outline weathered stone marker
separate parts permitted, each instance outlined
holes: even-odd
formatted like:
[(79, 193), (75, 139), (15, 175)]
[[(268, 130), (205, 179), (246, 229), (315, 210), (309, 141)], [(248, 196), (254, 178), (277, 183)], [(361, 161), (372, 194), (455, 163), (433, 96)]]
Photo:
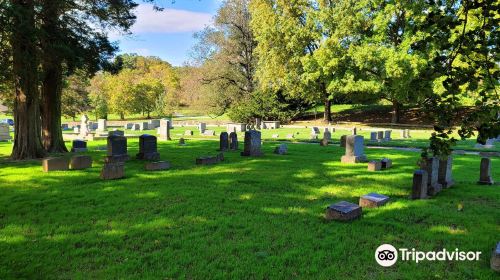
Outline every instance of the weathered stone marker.
[(102, 132), (107, 130), (107, 120), (105, 119), (98, 119), (98, 124), (97, 131), (98, 131)]
[(454, 183), (452, 179), (452, 160), (453, 160), (452, 156), (449, 156), (445, 159), (440, 159), (439, 166), (438, 177), (438, 181), (442, 186), (443, 188), (447, 188), (451, 187)]
[(227, 132), (223, 132), (219, 134), (221, 135), (220, 136), (219, 151), (227, 151), (229, 148), (229, 137)]
[(359, 135), (351, 135), (346, 137), (346, 146), (345, 155), (341, 157), (341, 162), (344, 163), (354, 163), (367, 162), (367, 159), (365, 154), (364, 153), (364, 137)]
[(377, 141), (377, 132), (371, 132), (370, 135), (370, 141), (374, 141), (373, 142)]
[(274, 153), (280, 155), (286, 155), (288, 152), (288, 148), (286, 144), (281, 144), (275, 148)]
[(208, 156), (200, 157), (196, 158), (196, 164), (199, 165), (209, 165), (216, 164), (222, 161), (224, 161), (224, 158), (223, 153), (219, 153), (218, 155), (214, 156)]
[(392, 130), (386, 130), (384, 133), (384, 139), (385, 141), (389, 141), (392, 140), (391, 135)]
[(380, 161), (371, 161), (368, 163), (368, 167), (367, 170), (370, 171), (380, 171), (382, 169), (382, 165)]
[(359, 206), (363, 208), (374, 208), (379, 207), (385, 204), (389, 201), (389, 197), (387, 196), (376, 193), (369, 193), (369, 194), (362, 196), (359, 201)]
[(493, 250), (490, 262), (491, 269), (497, 272), (500, 272), (500, 242), (498, 242)]
[(320, 146), (326, 147), (327, 145), (328, 147), (329, 142), (327, 138), (323, 138), (320, 142)]
[(158, 128), (159, 134), (158, 132), (160, 140), (171, 140), (170, 132), (171, 126), (169, 120), (162, 119), (161, 121), (160, 119), (160, 127)]
[(111, 180), (123, 178), (125, 175), (124, 169), (125, 163), (123, 162), (105, 162), (101, 171), (100, 177), (104, 180)]
[(231, 132), (229, 135), (229, 149), (235, 151), (239, 149), (239, 144), (237, 134), (236, 132)]
[(352, 135), (357, 135), (357, 129), (358, 128), (354, 127), (352, 129)]
[(378, 131), (377, 134), (377, 140), (378, 142), (382, 142), (384, 139), (384, 132), (382, 131)]
[(431, 158), (422, 159), (422, 161), (420, 165), (421, 169), (426, 171), (428, 175), (428, 185), (427, 194), (430, 196), (434, 196), (441, 191), (442, 187), (438, 182), (439, 160), (439, 159), (435, 157), (431, 157)]
[(325, 215), (325, 219), (328, 220), (349, 221), (361, 217), (362, 212), (362, 208), (356, 204), (344, 201), (339, 202), (331, 205), (327, 207)]
[(323, 134), (323, 139), (326, 139), (326, 141), (330, 141), (332, 137), (331, 132), (327, 129), (329, 128), (325, 128), (325, 130)]
[(206, 123), (199, 123), (198, 125), (198, 129), (201, 135), (202, 134), (205, 132), (206, 128)]
[(244, 150), (245, 151), (241, 152), (241, 156), (262, 156), (263, 154), (261, 150), (261, 132), (259, 131), (254, 130), (250, 130), (245, 132), (244, 146)]
[(480, 170), (480, 178), (478, 182), (478, 184), (485, 185), (493, 185), (494, 183), (491, 173), (491, 159), (489, 158), (483, 158), (481, 159)]
[(392, 160), (391, 160), (387, 158), (383, 158), (381, 161), (381, 168), (384, 169), (390, 169), (392, 166)]
[(146, 162), (145, 165), (145, 170), (148, 171), (155, 171), (168, 170), (170, 167), (170, 163), (165, 161), (159, 161), (155, 162)]
[(215, 131), (213, 130), (206, 130), (201, 134), (204, 136), (215, 136)]
[(112, 130), (114, 131), (109, 131), (108, 134), (108, 136), (122, 136), (126, 135), (124, 133), (124, 131), (118, 130)]
[(79, 155), (71, 157), (70, 162), (70, 168), (74, 170), (78, 170), (90, 168), (92, 167), (92, 159), (90, 156), (82, 155)]
[(414, 199), (425, 199), (427, 196), (428, 175), (426, 171), (424, 170), (417, 170), (414, 172), (413, 181), (412, 193), (411, 198)]
[(74, 140), (73, 139), (72, 144), (71, 152), (86, 152), (88, 150), (87, 147), (87, 142), (83, 140)]
[(179, 141), (178, 145), (181, 146), (185, 146), (186, 145), (185, 140), (185, 139), (181, 137), (179, 140)]
[(136, 156), (137, 159), (146, 160), (150, 160), (155, 161), (160, 159), (160, 155), (157, 150), (157, 140), (156, 136), (145, 134), (144, 134), (139, 137), (139, 152)]
[(0, 123), (0, 141), (7, 141), (12, 139), (12, 137), (10, 135), (9, 124), (5, 123)]
[(123, 136), (116, 136), (112, 135), (107, 137), (107, 157), (105, 158), (105, 162), (118, 162), (125, 161), (129, 159), (129, 157), (127, 153), (127, 138)]
[(344, 147), (344, 148), (346, 147), (346, 143), (347, 135), (342, 135), (340, 138), (340, 147)]
[(69, 161), (70, 161), (68, 157), (53, 157), (51, 158), (46, 158), (42, 160), (42, 168), (44, 172), (57, 171), (64, 171), (69, 169)]

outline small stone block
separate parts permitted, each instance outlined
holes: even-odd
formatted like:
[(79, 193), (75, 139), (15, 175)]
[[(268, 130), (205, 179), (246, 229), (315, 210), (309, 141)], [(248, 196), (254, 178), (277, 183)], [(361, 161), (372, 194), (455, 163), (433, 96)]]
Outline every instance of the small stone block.
[(76, 170), (78, 170), (90, 168), (92, 167), (92, 158), (89, 156), (83, 155), (79, 155), (77, 156), (73, 156), (70, 161), (70, 165), (71, 169)]
[(368, 171), (380, 171), (382, 167), (382, 163), (379, 161), (370, 161), (368, 164)]
[(150, 171), (159, 171), (166, 170), (170, 169), (170, 163), (165, 161), (160, 161), (156, 162), (149, 162), (145, 163), (145, 170)]
[(381, 168), (384, 169), (388, 169), (392, 167), (392, 160), (388, 159), (389, 158), (385, 158), (381, 160)]
[(222, 161), (224, 161), (224, 158), (223, 153), (219, 153), (217, 156), (208, 156), (196, 158), (196, 164), (199, 165), (209, 165), (216, 164)]
[(42, 167), (44, 172), (57, 171), (64, 171), (69, 169), (69, 158), (65, 157), (57, 157), (55, 158), (49, 158), (43, 159), (42, 163)]
[(366, 157), (367, 156), (347, 156), (345, 155), (341, 157), (341, 163), (348, 163), (346, 164), (353, 163), (351, 164), (358, 163), (363, 163), (368, 161)]
[(390, 197), (375, 193), (369, 193), (369, 194), (362, 196), (359, 201), (359, 206), (363, 207), (364, 208), (374, 208), (379, 207), (385, 204), (389, 201), (389, 198)]
[(497, 272), (500, 272), (500, 242), (498, 242), (492, 253), (491, 259), (490, 262), (491, 269)]
[(124, 162), (120, 161), (116, 162), (105, 162), (102, 170), (100, 175), (101, 179), (106, 180), (111, 180), (123, 178), (125, 176), (124, 171)]
[(361, 217), (362, 212), (362, 208), (355, 204), (349, 202), (343, 201), (338, 202), (327, 207), (325, 215), (325, 219), (328, 220), (349, 221)]

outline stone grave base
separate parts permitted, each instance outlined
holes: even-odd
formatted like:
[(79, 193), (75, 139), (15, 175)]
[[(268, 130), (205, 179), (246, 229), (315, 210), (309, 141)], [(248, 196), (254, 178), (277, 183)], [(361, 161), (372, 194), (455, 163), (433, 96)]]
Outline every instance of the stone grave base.
[(125, 176), (124, 171), (124, 162), (105, 162), (104, 165), (100, 175), (101, 179), (106, 180), (111, 180), (123, 178)]
[(361, 217), (362, 212), (362, 208), (355, 204), (346, 201), (342, 201), (331, 205), (326, 209), (325, 218), (327, 220), (349, 221)]
[(59, 157), (55, 158), (49, 158), (43, 159), (42, 163), (42, 167), (44, 172), (57, 171), (62, 171), (69, 170), (69, 167), (70, 159), (66, 157)]
[(145, 170), (150, 171), (159, 171), (166, 170), (170, 169), (170, 163), (165, 161), (159, 161), (155, 162), (151, 162), (145, 163)]
[(160, 154), (157, 152), (153, 152), (155, 153), (139, 153), (136, 155), (136, 159), (143, 160), (147, 160), (156, 161), (160, 159)]
[(365, 155), (361, 156), (347, 156), (345, 155), (341, 157), (341, 163), (363, 163), (368, 161), (366, 156)]
[(371, 161), (368, 163), (368, 167), (367, 170), (370, 171), (380, 171), (382, 167), (382, 165), (380, 161)]
[(106, 156), (104, 160), (106, 164), (107, 163), (122, 162), (129, 160), (129, 156), (125, 154), (126, 155), (124, 155)]
[(369, 194), (362, 196), (359, 201), (359, 206), (363, 208), (374, 208), (379, 207), (385, 204), (389, 201), (389, 197), (380, 194), (374, 193), (369, 193)]
[(224, 161), (224, 157), (222, 153), (220, 153), (216, 156), (208, 156), (196, 158), (196, 164), (199, 165), (209, 165), (216, 164), (222, 161)]
[(72, 147), (71, 152), (78, 153), (82, 152), (86, 152), (89, 150), (86, 148), (73, 148)]
[(89, 168), (93, 167), (92, 166), (92, 158), (89, 156), (81, 155), (77, 155), (79, 156), (74, 156), (71, 158), (70, 165), (71, 169), (75, 170), (79, 170)]

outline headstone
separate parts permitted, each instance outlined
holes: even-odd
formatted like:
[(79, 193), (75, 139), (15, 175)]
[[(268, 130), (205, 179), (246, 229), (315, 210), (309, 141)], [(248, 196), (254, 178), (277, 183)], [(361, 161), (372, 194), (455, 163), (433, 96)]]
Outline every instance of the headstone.
[(178, 145), (181, 146), (185, 146), (186, 145), (185, 140), (185, 139), (181, 137), (179, 140), (179, 141)]
[(346, 147), (346, 143), (347, 135), (342, 135), (340, 138), (340, 147), (346, 148), (344, 147)]
[(278, 121), (264, 121), (262, 125), (264, 127), (262, 128), (269, 129), (276, 129), (280, 128), (280, 122)]
[(359, 201), (359, 206), (363, 208), (374, 208), (379, 207), (384, 205), (389, 201), (389, 197), (387, 196), (376, 193), (369, 193), (369, 194), (362, 196)]
[(384, 140), (386, 141), (390, 141), (392, 140), (391, 135), (392, 130), (386, 130), (384, 133)]
[(160, 127), (160, 120), (156, 119), (153, 119), (148, 121), (148, 125), (149, 129), (155, 129), (159, 127)]
[(381, 167), (382, 165), (380, 161), (371, 161), (368, 163), (368, 167), (367, 170), (370, 171), (380, 171), (382, 167)]
[(55, 157), (51, 158), (46, 158), (42, 160), (42, 168), (44, 172), (57, 171), (64, 171), (69, 169), (69, 158), (67, 157)]
[(72, 141), (72, 145), (71, 152), (86, 152), (87, 150), (87, 143), (86, 141), (77, 139)]
[(272, 137), (274, 139), (278, 139), (279, 138), (279, 134), (273, 134)]
[(410, 131), (409, 129), (405, 129), (406, 133), (406, 138), (411, 138)]
[(377, 132), (371, 132), (370, 135), (370, 141), (377, 141)]
[(193, 136), (193, 131), (191, 130), (186, 130), (184, 133), (185, 136)]
[(288, 148), (286, 144), (281, 144), (275, 148), (274, 153), (280, 155), (286, 155), (288, 152)]
[(262, 129), (262, 122), (261, 118), (255, 118), (255, 125), (256, 129)]
[(452, 156), (449, 156), (445, 159), (440, 159), (439, 164), (438, 179), (438, 183), (442, 185), (443, 188), (447, 188), (451, 187), (454, 183), (452, 179), (452, 160), (453, 160)]
[(239, 144), (237, 134), (236, 132), (231, 132), (229, 135), (229, 149), (232, 150), (238, 150), (239, 148)]
[(328, 220), (349, 221), (361, 217), (362, 212), (362, 208), (356, 204), (344, 201), (339, 202), (331, 205), (327, 207), (325, 215), (325, 219)]
[(323, 139), (327, 139), (325, 140), (330, 141), (332, 137), (331, 132), (327, 129), (329, 128), (325, 128), (325, 130), (323, 134)]
[(124, 131), (118, 130), (112, 130), (114, 131), (109, 131), (108, 134), (108, 136), (122, 136), (126, 135), (124, 133)]
[(485, 185), (493, 185), (494, 183), (491, 173), (491, 159), (486, 157), (481, 159), (480, 170), (480, 178), (478, 182), (478, 184)]
[(198, 127), (200, 134), (203, 134), (205, 132), (206, 128), (206, 123), (200, 123), (199, 122)]
[(199, 165), (209, 165), (216, 164), (222, 161), (224, 161), (224, 158), (223, 153), (219, 153), (218, 155), (214, 156), (207, 156), (196, 158), (196, 164)]
[(105, 162), (101, 171), (100, 177), (104, 180), (109, 180), (120, 179), (124, 177), (125, 176), (124, 167), (125, 163), (123, 162)]
[(414, 172), (413, 179), (412, 193), (411, 198), (414, 199), (424, 199), (427, 197), (428, 175), (426, 171), (424, 170), (417, 170)]
[(204, 136), (215, 136), (215, 131), (213, 130), (206, 130), (201, 134)]
[(98, 131), (102, 132), (107, 130), (107, 120), (105, 119), (98, 119), (98, 124), (97, 131)]
[(355, 163), (366, 162), (367, 160), (366, 156), (364, 153), (364, 137), (359, 135), (349, 135), (346, 139), (346, 148), (345, 155), (341, 157), (341, 162), (344, 163)]
[(229, 137), (227, 132), (223, 132), (219, 134), (221, 135), (220, 136), (219, 151), (227, 151), (229, 148)]
[(76, 126), (74, 127), (73, 128), (73, 133), (80, 134), (80, 126)]
[(255, 130), (245, 131), (244, 147), (244, 151), (240, 153), (243, 156), (262, 156), (263, 154), (261, 150), (261, 132)]
[(105, 162), (116, 162), (125, 161), (129, 159), (129, 157), (127, 153), (127, 138), (123, 136), (108, 136), (107, 139), (107, 157), (105, 158)]
[(134, 124), (132, 123), (128, 123), (124, 125), (124, 130), (131, 129), (132, 129), (132, 128)]
[(165, 161), (159, 161), (155, 162), (146, 162), (145, 165), (145, 170), (148, 171), (155, 171), (168, 170), (170, 167), (170, 163)]
[(357, 135), (357, 129), (358, 128), (354, 127), (352, 129), (352, 135)]
[(136, 123), (132, 124), (132, 125), (130, 129), (133, 131), (138, 131), (140, 129), (140, 125), (138, 124), (134, 124)]
[(139, 130), (141, 131), (150, 129), (149, 128), (148, 122), (140, 122), (139, 125)]
[(89, 119), (87, 115), (85, 114), (83, 114), (81, 118), (80, 131), (80, 136), (84, 138), (90, 133), (90, 128), (88, 126), (88, 121)]
[(326, 147), (327, 145), (328, 147), (329, 141), (325, 138), (323, 138), (320, 142), (320, 146)]
[(378, 142), (382, 142), (384, 139), (384, 132), (382, 131), (377, 131), (377, 140)]
[(68, 130), (69, 128), (68, 124), (61, 124), (61, 129), (64, 130)]
[(145, 160), (156, 161), (160, 159), (160, 155), (157, 150), (157, 137), (152, 135), (144, 134), (139, 137), (139, 152), (136, 156), (137, 159)]
[(320, 131), (318, 127), (312, 127), (311, 130), (311, 134), (314, 134), (319, 135), (320, 133)]
[(242, 123), (228, 123), (227, 126), (227, 131), (228, 133), (233, 132), (242, 132), (246, 131), (246, 124)]
[(430, 196), (434, 196), (441, 191), (442, 187), (442, 186), (438, 181), (439, 163), (439, 159), (435, 157), (430, 157), (432, 158), (423, 158), (421, 163), (420, 166), (421, 169), (426, 171), (428, 175), (427, 184), (428, 182), (427, 193)]
[(497, 272), (500, 272), (500, 242), (498, 242), (493, 250), (490, 261), (490, 265), (491, 269)]
[(160, 122), (159, 133), (158, 132), (160, 140), (171, 140), (170, 134), (170, 130), (169, 121), (167, 120), (163, 120), (163, 118)]
[(391, 160), (387, 158), (383, 158), (381, 161), (381, 168), (384, 169), (390, 169), (392, 166), (392, 160)]
[(293, 134), (288, 134), (286, 135), (286, 139), (294, 139), (294, 134), (292, 133)]
[(70, 162), (70, 168), (74, 170), (80, 170), (90, 168), (92, 167), (92, 159), (90, 156), (82, 155), (79, 155), (71, 157)]

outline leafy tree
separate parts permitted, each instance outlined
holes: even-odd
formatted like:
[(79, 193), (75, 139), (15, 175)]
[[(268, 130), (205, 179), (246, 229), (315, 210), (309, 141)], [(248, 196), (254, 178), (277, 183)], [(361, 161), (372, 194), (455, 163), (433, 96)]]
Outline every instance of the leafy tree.
[(66, 116), (70, 117), (74, 120), (80, 115), (84, 112), (88, 110), (90, 106), (89, 93), (87, 90), (89, 88), (90, 84), (88, 77), (82, 71), (78, 71), (78, 72), (68, 77), (64, 82), (63, 86), (63, 90), (61, 100), (62, 110), (62, 114)]

